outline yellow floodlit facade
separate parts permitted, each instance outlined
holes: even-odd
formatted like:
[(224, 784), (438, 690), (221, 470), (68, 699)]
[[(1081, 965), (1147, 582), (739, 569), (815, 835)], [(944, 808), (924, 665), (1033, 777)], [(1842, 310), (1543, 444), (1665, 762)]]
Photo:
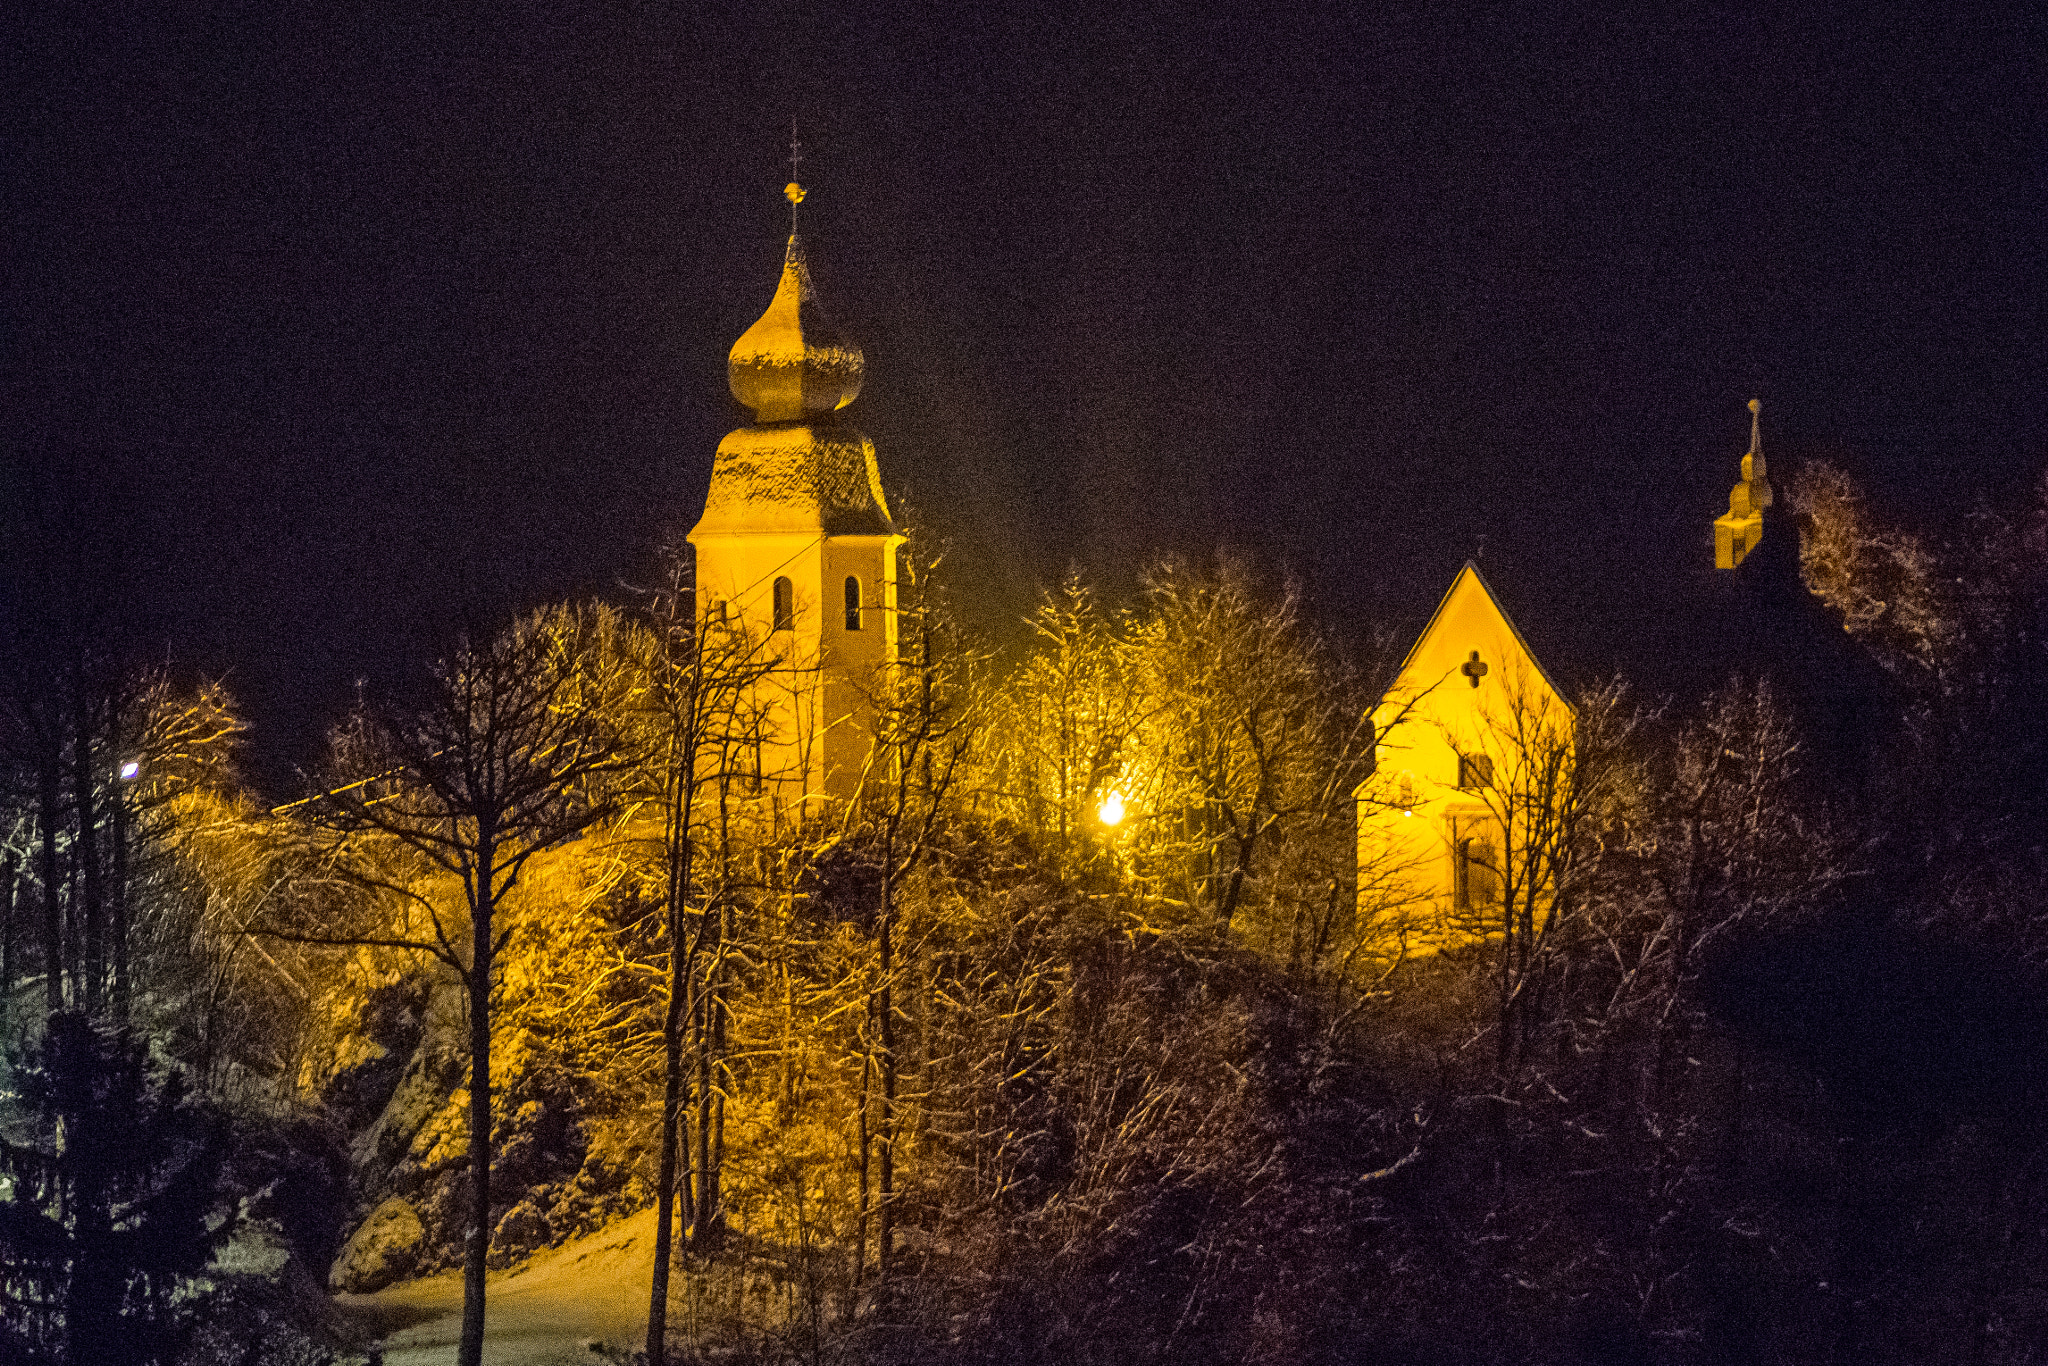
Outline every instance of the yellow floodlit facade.
[(1773, 495), (1760, 442), (1760, 400), (1751, 399), (1748, 406), (1752, 414), (1751, 450), (1741, 459), (1741, 477), (1731, 490), (1728, 512), (1715, 520), (1714, 527), (1716, 569), (1733, 570), (1760, 543), (1763, 532), (1763, 511), (1772, 505)]
[(1398, 929), (1409, 951), (1435, 951), (1497, 932), (1515, 851), (1506, 846), (1522, 822), (1501, 818), (1534, 789), (1525, 770), (1547, 749), (1570, 744), (1572, 711), (1525, 643), (1474, 564), (1466, 562), (1373, 714), (1375, 770), (1356, 790), (1361, 912)]
[[(853, 795), (870, 748), (870, 704), (883, 665), (895, 657), (897, 631), (895, 553), (902, 540), (889, 516), (871, 440), (837, 415), (859, 395), (864, 372), (863, 352), (834, 327), (817, 300), (800, 238), (793, 229), (773, 299), (762, 316), (733, 344), (728, 363), (729, 388), (756, 415), (753, 424), (727, 434), (718, 447), (704, 513), (687, 538), (695, 552), (696, 611), (706, 630), (738, 633), (779, 664), (757, 691), (758, 762), (763, 786), (784, 804)], [(805, 192), (793, 182), (786, 191), (793, 209)]]

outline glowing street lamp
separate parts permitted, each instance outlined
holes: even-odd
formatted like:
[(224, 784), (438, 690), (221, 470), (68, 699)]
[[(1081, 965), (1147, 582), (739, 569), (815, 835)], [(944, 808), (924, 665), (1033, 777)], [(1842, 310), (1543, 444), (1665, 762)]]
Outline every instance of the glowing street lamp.
[(139, 775), (139, 762), (131, 759), (121, 763), (119, 770), (119, 777), (124, 781), (132, 781)]
[(1114, 827), (1121, 823), (1125, 817), (1126, 811), (1124, 799), (1120, 792), (1113, 790), (1107, 793), (1099, 805), (1097, 815), (1103, 826)]

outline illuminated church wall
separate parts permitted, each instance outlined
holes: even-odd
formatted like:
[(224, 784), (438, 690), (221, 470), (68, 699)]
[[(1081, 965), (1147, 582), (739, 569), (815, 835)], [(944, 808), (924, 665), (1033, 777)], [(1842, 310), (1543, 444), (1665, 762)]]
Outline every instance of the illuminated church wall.
[(1542, 744), (1569, 743), (1570, 711), (1473, 564), (1465, 564), (1374, 712), (1375, 770), (1356, 790), (1362, 913), (1396, 919), (1407, 929), (1410, 949), (1437, 949), (1483, 934), (1500, 913), (1501, 867), (1508, 835), (1497, 818), (1503, 795), (1530, 787), (1521, 766)]
[[(1440, 948), (1498, 931), (1503, 874), (1517, 858), (1543, 784), (1532, 779), (1530, 765), (1551, 754), (1571, 754), (1572, 712), (1474, 565), (1466, 563), (1371, 717), (1376, 741), (1374, 773), (1356, 788), (1360, 914), (1406, 927), (1410, 948)], [(1760, 440), (1760, 402), (1751, 399), (1752, 435), (1726, 514), (1714, 520), (1714, 564), (1719, 570), (1738, 571), (1762, 543), (1773, 497)], [(1729, 581), (1743, 584), (1760, 572), (1761, 560)]]

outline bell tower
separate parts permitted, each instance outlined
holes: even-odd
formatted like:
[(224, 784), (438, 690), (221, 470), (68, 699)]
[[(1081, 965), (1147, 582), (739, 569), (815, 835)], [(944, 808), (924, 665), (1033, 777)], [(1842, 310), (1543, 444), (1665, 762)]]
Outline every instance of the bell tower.
[(1714, 522), (1715, 564), (1716, 569), (1735, 569), (1760, 542), (1763, 534), (1763, 512), (1772, 505), (1773, 496), (1760, 443), (1760, 399), (1751, 399), (1748, 406), (1752, 414), (1751, 450), (1741, 459), (1741, 479), (1731, 488), (1729, 511)]
[(734, 343), (727, 362), (730, 392), (754, 414), (754, 423), (729, 433), (718, 446), (704, 513), (687, 538), (694, 550), (698, 618), (705, 630), (740, 630), (778, 663), (759, 697), (761, 775), (785, 803), (819, 797), (848, 798), (858, 782), (869, 751), (869, 699), (896, 647), (895, 553), (902, 540), (889, 516), (871, 440), (838, 415), (860, 393), (865, 363), (860, 347), (836, 329), (818, 302), (795, 219), (806, 191), (793, 180), (785, 189), (792, 221), (780, 277), (769, 308)]

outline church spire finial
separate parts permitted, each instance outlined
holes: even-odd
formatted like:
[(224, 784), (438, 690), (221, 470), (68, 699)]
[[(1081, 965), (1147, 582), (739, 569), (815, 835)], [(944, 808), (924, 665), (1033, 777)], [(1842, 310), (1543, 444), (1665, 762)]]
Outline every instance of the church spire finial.
[(1753, 500), (1758, 508), (1769, 507), (1773, 500), (1768, 481), (1766, 463), (1761, 449), (1760, 428), (1760, 399), (1752, 398), (1748, 405), (1752, 415), (1752, 429), (1750, 450), (1742, 460), (1742, 479), (1751, 486)]
[(791, 205), (791, 236), (795, 238), (797, 231), (797, 210), (806, 195), (806, 190), (798, 181), (799, 170), (802, 159), (801, 144), (798, 138), (797, 121), (793, 114), (792, 120), (790, 148), (791, 180), (784, 189), (784, 195)]

